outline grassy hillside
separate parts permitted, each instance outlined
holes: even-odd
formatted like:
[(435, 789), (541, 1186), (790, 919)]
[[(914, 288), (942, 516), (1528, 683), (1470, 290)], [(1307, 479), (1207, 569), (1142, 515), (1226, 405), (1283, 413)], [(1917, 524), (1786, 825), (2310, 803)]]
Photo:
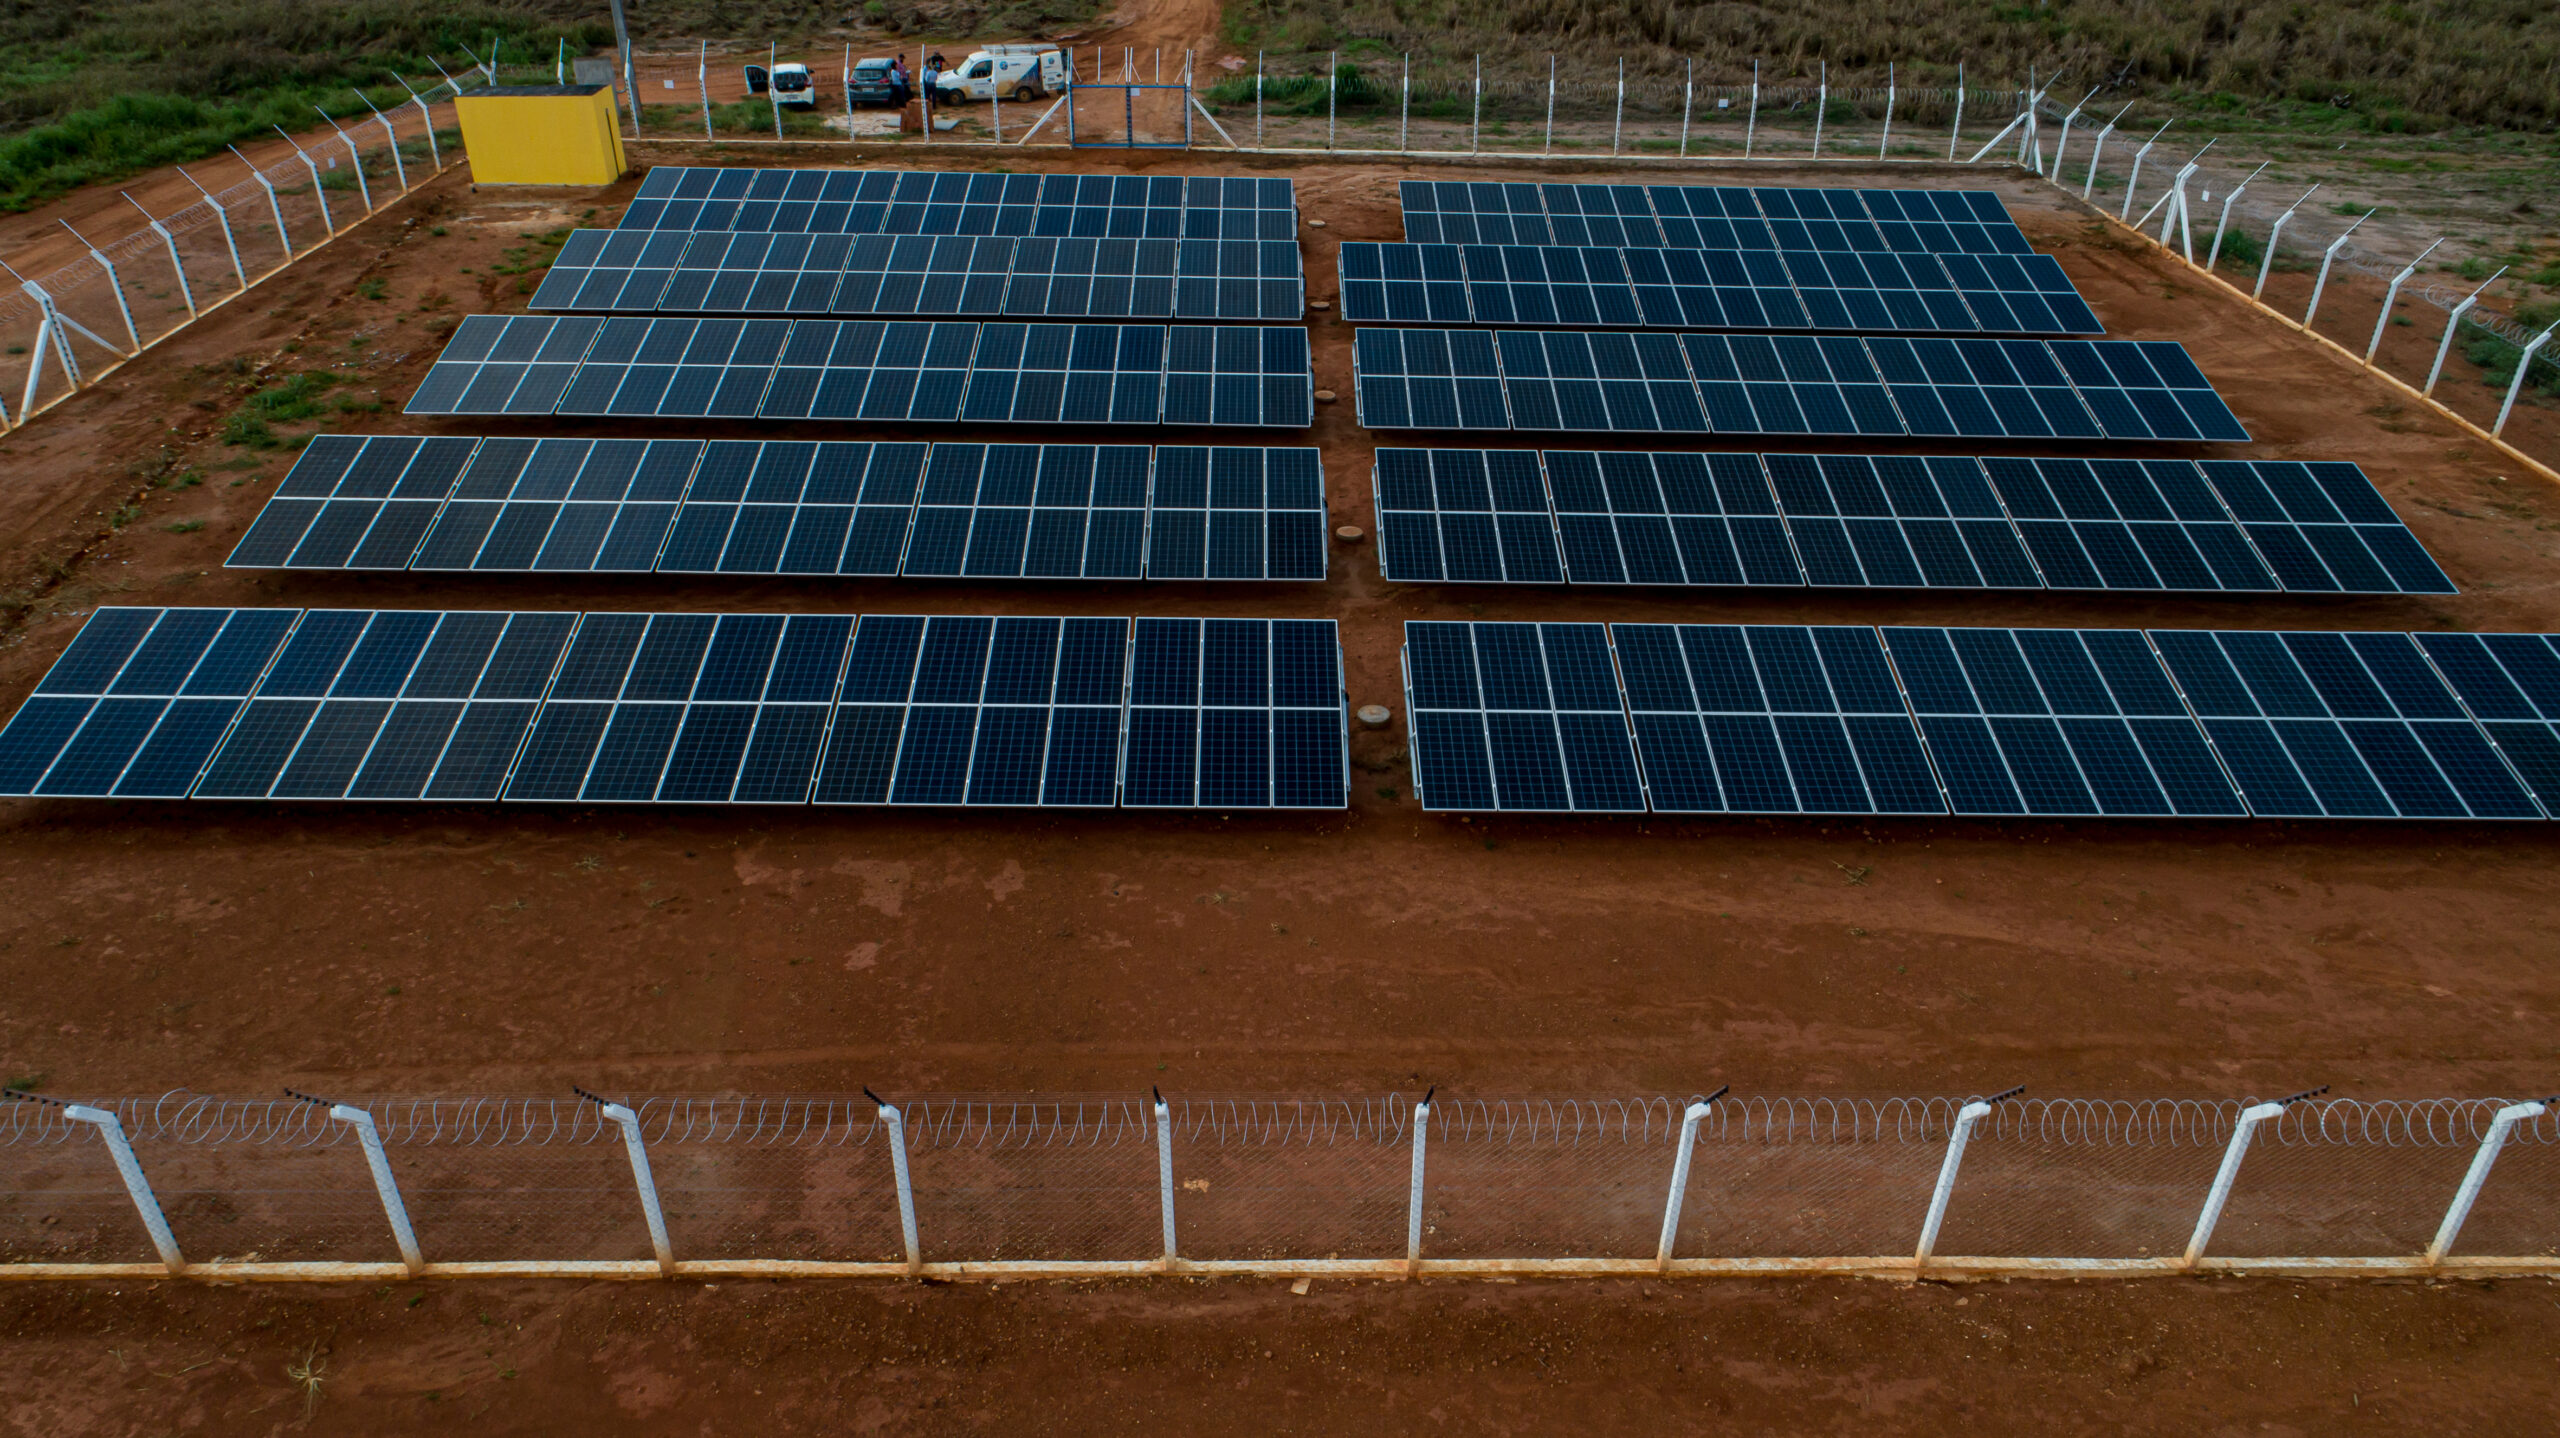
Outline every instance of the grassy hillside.
[(1921, 82), (1950, 77), (1960, 59), (1978, 76), (2023, 78), (2031, 64), (2045, 74), (2066, 70), (2076, 91), (2103, 81), (2235, 110), (2311, 104), (2353, 111), (2377, 129), (2434, 129), (2453, 123), (2541, 131), (2560, 126), (2560, 11), (2543, 0), (2426, 0), (2375, 4), (2341, 0), (2092, 0), (1876, 5), (1863, 0), (1791, 0), (1784, 5), (1643, 0), (1395, 0), (1240, 0), (1225, 12), (1231, 40), (1248, 49), (1319, 50), (1367, 38), (1398, 51), (1528, 62), (1554, 51), (1587, 64), (1610, 64), (1623, 54), (1633, 68), (1672, 71), (1690, 56), (1728, 78), (1760, 57), (1780, 73), (1802, 73), (1827, 60), (1835, 83), (1881, 83), (1888, 61)]

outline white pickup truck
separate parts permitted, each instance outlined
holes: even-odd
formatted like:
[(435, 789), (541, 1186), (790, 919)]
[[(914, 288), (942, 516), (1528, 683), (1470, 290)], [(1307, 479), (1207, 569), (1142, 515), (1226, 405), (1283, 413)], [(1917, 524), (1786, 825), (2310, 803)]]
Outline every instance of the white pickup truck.
[(1067, 89), (1067, 60), (1057, 45), (990, 45), (969, 55), (960, 65), (939, 74), (934, 100), (945, 104), (998, 98), (1021, 103)]

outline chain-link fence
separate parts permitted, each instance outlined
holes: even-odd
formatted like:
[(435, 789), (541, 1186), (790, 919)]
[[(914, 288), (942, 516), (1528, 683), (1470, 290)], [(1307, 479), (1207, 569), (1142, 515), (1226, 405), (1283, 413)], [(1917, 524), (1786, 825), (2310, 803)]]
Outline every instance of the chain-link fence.
[(1270, 1270), (1603, 1272), (1864, 1267), (2099, 1271), (2194, 1267), (2560, 1271), (2560, 1114), (2494, 1099), (2248, 1101), (1899, 1098), (1319, 1098), (1228, 1096), (658, 1098), (610, 1105), (584, 1098), (377, 1099), (362, 1105), (179, 1095), (80, 1107), (29, 1100), (0, 1108), (0, 1273), (71, 1275), (102, 1265), (158, 1264), (286, 1276), (328, 1264), (400, 1264), (406, 1249), (426, 1272), (533, 1271), (603, 1265), (682, 1271)]

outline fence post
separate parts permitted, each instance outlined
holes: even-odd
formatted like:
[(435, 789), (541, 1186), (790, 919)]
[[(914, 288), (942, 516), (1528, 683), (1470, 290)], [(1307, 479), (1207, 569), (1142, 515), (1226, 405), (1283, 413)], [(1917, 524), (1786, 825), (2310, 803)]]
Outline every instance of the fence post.
[(1474, 70), (1472, 86), (1471, 141), (1470, 154), (1481, 153), (1481, 101), (1482, 93), (1481, 58), (1480, 54), (1474, 57)]
[(2257, 300), (2263, 293), (2271, 268), (2281, 230), (2294, 213), (2320, 187), (2317, 183), (2273, 222), (2262, 259), (2261, 267), (2252, 291), (2252, 299)]
[(636, 1112), (626, 1105), (615, 1103), (582, 1089), (572, 1090), (596, 1105), (602, 1117), (622, 1128), (625, 1147), (661, 1276), (673, 1276), (675, 1259)]
[(916, 1213), (902, 1112), (865, 1087), (863, 1092), (877, 1104), (879, 1117), (888, 1127), (894, 1179), (898, 1201), (906, 1265), (910, 1274), (921, 1273), (922, 1261)]
[(2531, 365), (2537, 352), (2551, 339), (2555, 330), (2560, 330), (2560, 320), (2522, 347), (2516, 370), (2491, 431), (2493, 437), (2500, 435), (2527, 377)]
[(192, 289), (184, 273), (182, 260), (176, 247), (173, 234), (126, 192), (119, 191), (120, 195), (145, 216), (149, 228), (162, 239), (169, 255), (179, 288), (192, 320), (198, 317), (198, 310), (192, 295)]
[(2103, 128), (2093, 144), (2092, 155), (2088, 170), (2084, 178), (2083, 199), (2087, 202), (2091, 197), (2105, 142), (2125, 113), (2129, 112), (2131, 105), (2129, 101)]
[(1827, 59), (1819, 61), (1819, 71), (1815, 125), (1812, 143), (1812, 158), (1818, 160), (1820, 155), (1824, 125), (1827, 109)]
[(1932, 1255), (1971, 1134), (1980, 1119), (1990, 1114), (1995, 1105), (2024, 1091), (2022, 1084), (1985, 1099), (1968, 1102), (1959, 1109), (1936, 1182), (1915, 1253), (1914, 1278), (1918, 1277)]
[[(2204, 268), (2209, 272), (2214, 269), (2218, 261), (2218, 255), (2233, 206), (2239, 194), (2261, 173), (2273, 162), (2262, 162), (2260, 167), (2226, 193), (2226, 197), (2217, 221), (2207, 261)], [(2206, 197), (2209, 202), (2209, 191)]]
[(1400, 85), (1400, 113), (1398, 153), (1409, 153), (1410, 53), (1406, 52), (1403, 57)]
[(2130, 172), (2119, 215), (2120, 222), (2129, 217), (2131, 203), (2138, 185), (2139, 175), (2145, 158), (2160, 136), (2174, 121), (2167, 122), (2138, 150)]
[(1690, 128), (1694, 94), (1694, 56), (1687, 61), (1687, 69), (1683, 91), (1683, 110), (1678, 153), (1680, 157), (1685, 158)]
[(2325, 284), (2337, 254), (2347, 243), (2353, 231), (2376, 211), (2369, 210), (2366, 215), (2357, 218), (2327, 246), (2302, 323), (2304, 328), (2308, 330), (2325, 291)]
[(2486, 289), (2505, 273), (2508, 267), (2502, 267), (2452, 308), (2422, 395), (2431, 396), (2462, 318)]
[(43, 1103), (60, 1108), (67, 1119), (95, 1126), (164, 1265), (172, 1275), (183, 1274), (188, 1266), (117, 1116), (111, 1111), (79, 1104), (67, 1104), (12, 1090), (9, 1097), (26, 1101)]
[(1408, 1277), (1417, 1272), (1421, 1255), (1427, 1138), (1432, 1098), (1436, 1091), (1436, 1084), (1414, 1110), (1409, 1192), (1406, 1273)]
[(1951, 125), (1948, 159), (1953, 162), (1957, 153), (1965, 100), (1965, 64), (1960, 60), (1953, 119)]
[(2439, 1266), (2457, 1238), (2492, 1167), (2515, 1123), (2540, 1117), (2552, 1103), (2560, 1103), (2560, 1096), (2500, 1107), (2425, 1254), (2429, 1267)]
[(2072, 126), (2077, 116), (2096, 92), (2096, 86), (2067, 114), (2062, 122), (2048, 179), (2057, 184), (2062, 183), (2062, 166)]
[(1896, 99), (1896, 78), (1894, 65), (1889, 61), (1888, 72), (1888, 98), (1880, 137), (1878, 158), (1880, 162), (1887, 157), (1889, 147), (1890, 127)]
[(1169, 1107), (1158, 1088), (1154, 1093), (1153, 1112), (1157, 1137), (1160, 1201), (1164, 1267), (1169, 1271), (1178, 1261), (1172, 1143), (1169, 1122)]
[(1326, 147), (1330, 152), (1335, 146), (1336, 122), (1338, 98), (1339, 51), (1334, 51), (1330, 53), (1327, 81), (1328, 109), (1328, 122)]
[(112, 261), (92, 244), (65, 220), (57, 220), (86, 247), (91, 257), (104, 271), (133, 345), (133, 353), (138, 355), (142, 348), (136, 324), (120, 283), (120, 277)]
[(173, 166), (189, 183), (199, 190), (216, 214), (217, 220), (226, 242), (226, 247), (235, 270), (235, 278), (243, 290), (248, 286), (232, 229), (228, 221), (227, 210), (214, 195), (180, 167)]
[(333, 237), (337, 232), (325, 198), (325, 189), (322, 184), (318, 168), (312, 158), (278, 126), (274, 126), (279, 134), (284, 137), (304, 164), (314, 183), (314, 196), (323, 220), (324, 232)]
[[(37, 302), (41, 316), (36, 343), (31, 347), (27, 383), (22, 399), (18, 421), (22, 423), (35, 412), (35, 401), (42, 377), (42, 364), (47, 343), (51, 343), (58, 363), (71, 390), (75, 393), (83, 383), (67, 329), (72, 323), (60, 314), (48, 292), (36, 283), (20, 278), (20, 289)], [(18, 274), (11, 268), (8, 272), (14, 277)]]
[(405, 163), (400, 154), (397, 133), (387, 116), (365, 96), (360, 88), (356, 88), (355, 92), (385, 130), (388, 150), (395, 166), (395, 176), (404, 195), (411, 189), (405, 177)]
[[(633, 49), (626, 25), (623, 0), (611, 0), (610, 15), (616, 33), (617, 49), (623, 75), (623, 86), (631, 111), (632, 133), (636, 139), (641, 133), (641, 112), (633, 61)], [(493, 43), (493, 61), (496, 52)]]
[(2279, 1117), (2293, 1104), (2327, 1091), (2326, 1085), (2281, 1100), (2258, 1104), (2242, 1110), (2180, 1265), (2189, 1272), (2197, 1269), (2229, 1196), (2256, 1127), (2267, 1119)]
[(426, 100), (401, 77), (395, 73), (394, 77), (410, 94), (413, 102), (420, 109), (423, 129), (430, 147), (431, 165), (439, 175), (443, 168), (440, 156), (440, 147), (436, 139), (431, 110)]
[(284, 1090), (289, 1096), (326, 1110), (330, 1117), (355, 1129), (366, 1158), (368, 1170), (410, 1277), (418, 1277), (426, 1266), (372, 1114), (363, 1108), (332, 1102), (290, 1089)]
[(1711, 1106), (1731, 1090), (1729, 1083), (1710, 1095), (1692, 1101), (1684, 1111), (1658, 1244), (1656, 1272), (1667, 1272), (1673, 1256), (1683, 1203), (1690, 1173), (1696, 1132)]
[(1613, 120), (1612, 157), (1620, 154), (1625, 92), (1625, 63), (1622, 55), (1618, 63), (1615, 108)]
[(1747, 160), (1752, 156), (1756, 135), (1756, 115), (1759, 98), (1760, 61), (1755, 57), (1747, 111), (1745, 152), (1743, 158)]
[(359, 185), (360, 199), (368, 216), (374, 213), (375, 208), (370, 201), (369, 185), (364, 176), (360, 155), (351, 137), (335, 122), (334, 118), (315, 104), (313, 108), (322, 115), (349, 150), (350, 164)]
[(1556, 79), (1557, 56), (1550, 54), (1550, 73), (1547, 97), (1544, 149), (1546, 154), (1552, 154), (1553, 142), (1553, 127), (1557, 86)]
[(2430, 253), (2445, 242), (2441, 236), (2438, 241), (2432, 243), (2399, 272), (2390, 282), (2364, 361), (2367, 368), (2371, 367), (2391, 317), (2397, 296), (2406, 281), (2411, 278)]
[[(776, 139), (781, 140), (784, 136), (779, 104), (779, 92), (773, 81), (773, 76), (778, 60), (778, 41), (769, 41), (768, 67), (766, 67), (767, 89)], [(925, 97), (926, 139), (930, 141), (930, 99), (929, 95)]]
[(1257, 50), (1255, 85), (1255, 148), (1259, 152), (1264, 146), (1264, 112), (1265, 52)]

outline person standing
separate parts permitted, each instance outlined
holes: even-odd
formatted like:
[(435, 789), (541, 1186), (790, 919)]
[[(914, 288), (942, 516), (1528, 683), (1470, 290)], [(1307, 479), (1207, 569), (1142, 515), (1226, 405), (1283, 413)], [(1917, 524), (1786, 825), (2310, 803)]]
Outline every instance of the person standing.
[(936, 87), (943, 60), (938, 53), (926, 56), (920, 75), (923, 94), (929, 106), (936, 96)]
[(911, 78), (907, 69), (905, 56), (902, 52), (895, 57), (891, 69), (892, 107), (903, 110), (913, 96)]

